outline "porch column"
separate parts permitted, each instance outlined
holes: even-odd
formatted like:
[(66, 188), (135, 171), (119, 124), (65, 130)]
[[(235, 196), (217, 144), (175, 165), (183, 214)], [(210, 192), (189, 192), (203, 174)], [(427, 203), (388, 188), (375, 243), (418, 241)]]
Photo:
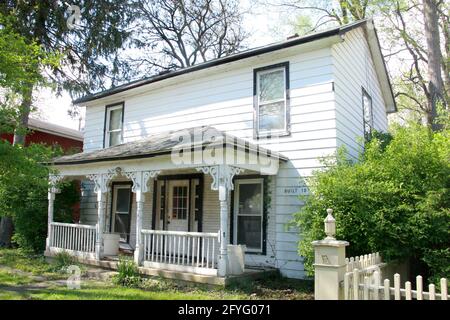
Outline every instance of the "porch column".
[(105, 173), (88, 175), (87, 177), (95, 183), (94, 191), (97, 195), (97, 213), (96, 236), (95, 255), (97, 260), (101, 260), (103, 253), (103, 238), (104, 224), (106, 212), (106, 194), (108, 191), (108, 183), (113, 177), (116, 173), (111, 171), (110, 173)]
[(220, 245), (218, 261), (218, 276), (226, 276), (227, 274), (228, 257), (227, 250), (227, 246), (229, 242), (228, 235), (228, 222), (229, 194), (229, 190), (225, 184), (221, 182), (219, 184), (219, 193), (220, 215)]
[(234, 189), (233, 181), (233, 177), (243, 171), (243, 169), (226, 165), (218, 165), (214, 166), (197, 168), (197, 171), (201, 171), (205, 174), (210, 174), (213, 179), (211, 186), (212, 190), (219, 190), (220, 220), (219, 238), (220, 244), (218, 262), (218, 275), (223, 277), (227, 275), (228, 258), (227, 247), (229, 242), (228, 235), (228, 218), (229, 214), (228, 211), (229, 205), (230, 191)]
[(136, 172), (124, 172), (125, 176), (132, 180), (133, 184), (132, 190), (136, 195), (136, 239), (134, 256), (134, 260), (137, 265), (141, 265), (143, 260), (144, 250), (142, 235), (142, 225), (143, 219), (145, 198), (145, 194), (148, 190), (147, 183), (150, 178), (155, 178), (161, 171), (138, 171)]
[(46, 250), (49, 251), (51, 246), (52, 246), (52, 225), (51, 225), (54, 220), (54, 202), (56, 193), (58, 193), (61, 191), (57, 188), (57, 184), (62, 180), (63, 176), (57, 175), (50, 175), (49, 178), (49, 182), (50, 186), (48, 192), (48, 231), (46, 241)]

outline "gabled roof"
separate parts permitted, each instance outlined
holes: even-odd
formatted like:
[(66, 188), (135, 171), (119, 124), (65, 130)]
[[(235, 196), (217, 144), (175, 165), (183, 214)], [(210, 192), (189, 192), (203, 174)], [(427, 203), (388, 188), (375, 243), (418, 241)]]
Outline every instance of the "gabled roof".
[(67, 138), (80, 141), (83, 141), (83, 133), (80, 131), (72, 129), (62, 126), (51, 123), (37, 119), (33, 118), (29, 118), (28, 123), (28, 129), (49, 133), (50, 134)]
[[(174, 148), (187, 150), (210, 147), (231, 147), (241, 149), (246, 152), (261, 153), (267, 155), (272, 158), (276, 158), (285, 161), (288, 159), (277, 152), (271, 151), (249, 142), (233, 136), (209, 126), (202, 126), (181, 130), (158, 133), (137, 141), (126, 143), (103, 149), (63, 156), (53, 159), (52, 164), (57, 165), (66, 165), (130, 159), (148, 158), (158, 156), (171, 154)], [(180, 141), (180, 137), (186, 137), (189, 136), (185, 143)]]
[(192, 66), (130, 82), (111, 89), (87, 95), (73, 101), (74, 104), (79, 105), (143, 86), (162, 81), (168, 79), (221, 65), (263, 54), (265, 54), (315, 41), (334, 36), (341, 36), (355, 28), (364, 27), (368, 35), (368, 41), (374, 61), (378, 76), (381, 82), (382, 93), (386, 103), (388, 112), (396, 112), (396, 105), (387, 70), (381, 50), (375, 28), (372, 19), (364, 19), (356, 22), (319, 32), (309, 34), (299, 37), (295, 37), (279, 42), (247, 50), (212, 60)]

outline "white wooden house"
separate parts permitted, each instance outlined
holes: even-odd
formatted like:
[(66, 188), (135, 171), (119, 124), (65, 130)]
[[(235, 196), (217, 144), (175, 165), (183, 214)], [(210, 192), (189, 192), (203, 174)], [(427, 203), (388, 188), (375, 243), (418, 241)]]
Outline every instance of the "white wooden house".
[(320, 157), (331, 155), (341, 146), (345, 145), (355, 159), (363, 147), (363, 136), (372, 130), (385, 131), (387, 127), (387, 114), (397, 110), (374, 26), (371, 19), (242, 52), (191, 67), (137, 81), (75, 100), (75, 104), (86, 108), (86, 123), (83, 153), (58, 158), (51, 164), (57, 173), (49, 177), (53, 185), (62, 179), (78, 179), (83, 181), (80, 224), (63, 224), (53, 221), (53, 202), (57, 188), (51, 188), (49, 194), (49, 231), (46, 254), (50, 256), (63, 249), (88, 259), (104, 260), (103, 239), (110, 233), (120, 233), (122, 242), (131, 246), (136, 261), (145, 268), (182, 271), (223, 277), (227, 275), (227, 244), (246, 244), (246, 265), (250, 268), (276, 268), (286, 277), (304, 278), (302, 259), (298, 254), (299, 231), (285, 227), (301, 206), (299, 195), (308, 194), (304, 179), (321, 167)]

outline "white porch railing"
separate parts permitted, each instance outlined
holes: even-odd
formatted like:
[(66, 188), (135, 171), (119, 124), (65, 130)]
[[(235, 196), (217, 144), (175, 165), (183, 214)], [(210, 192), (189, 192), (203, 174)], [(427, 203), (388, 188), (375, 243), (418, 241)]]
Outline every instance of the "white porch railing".
[(51, 229), (50, 248), (57, 249), (56, 251), (61, 251), (66, 250), (72, 253), (84, 253), (93, 254), (95, 253), (96, 233), (96, 226), (64, 223), (52, 222), (51, 224)]
[(190, 232), (151, 230), (142, 230), (143, 243), (144, 247), (144, 267), (165, 269), (169, 270), (211, 275), (217, 275), (216, 258), (219, 246), (218, 245), (219, 233)]

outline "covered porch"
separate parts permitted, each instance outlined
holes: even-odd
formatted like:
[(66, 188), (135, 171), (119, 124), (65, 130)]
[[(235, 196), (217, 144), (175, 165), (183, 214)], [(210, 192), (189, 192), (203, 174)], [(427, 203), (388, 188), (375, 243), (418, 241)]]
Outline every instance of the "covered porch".
[[(233, 233), (233, 220), (230, 215), (232, 192), (235, 188), (235, 176), (248, 177), (247, 184), (259, 184), (268, 176), (276, 174), (281, 156), (245, 142), (208, 127), (190, 129), (188, 133), (192, 139), (187, 143), (180, 142), (180, 133), (176, 132), (154, 135), (146, 139), (99, 150), (58, 158), (51, 164), (55, 172), (50, 177), (48, 217), (48, 234), (45, 255), (52, 256), (62, 251), (68, 252), (84, 262), (114, 269), (117, 259), (108, 255), (104, 246), (111, 234), (119, 234), (122, 244), (128, 245), (142, 273), (152, 275), (198, 279), (212, 277), (224, 278), (231, 275), (228, 263), (228, 244), (237, 242), (230, 241), (230, 232)], [(58, 183), (66, 179), (75, 179), (92, 182), (95, 199), (95, 223), (66, 224), (53, 221), (53, 205), (58, 189)], [(262, 230), (251, 239), (256, 246), (263, 243)], [(253, 197), (262, 201), (263, 193), (261, 188)], [(263, 224), (262, 214), (261, 219), (249, 217)]]

